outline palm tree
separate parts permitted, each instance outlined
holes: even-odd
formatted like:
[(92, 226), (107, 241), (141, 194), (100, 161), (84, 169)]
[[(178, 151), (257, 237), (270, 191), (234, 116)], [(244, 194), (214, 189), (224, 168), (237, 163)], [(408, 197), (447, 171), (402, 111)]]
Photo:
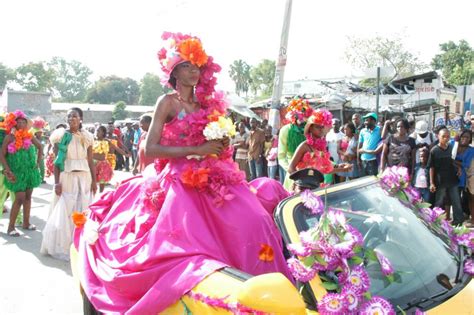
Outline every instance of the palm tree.
[(241, 92), (243, 92), (247, 95), (249, 89), (250, 77), (250, 71), (251, 67), (243, 60), (239, 59), (234, 61), (230, 66), (229, 74), (231, 78), (235, 84), (235, 89), (236, 93), (240, 96)]

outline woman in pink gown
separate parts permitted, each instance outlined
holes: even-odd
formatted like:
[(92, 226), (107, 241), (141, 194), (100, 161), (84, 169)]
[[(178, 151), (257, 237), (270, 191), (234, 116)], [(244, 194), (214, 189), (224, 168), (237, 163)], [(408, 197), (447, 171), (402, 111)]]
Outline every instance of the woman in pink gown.
[(208, 123), (225, 114), (226, 104), (221, 93), (214, 91), (216, 79), (213, 75), (221, 69), (204, 51), (198, 38), (180, 34), (163, 33), (163, 39), (169, 43), (158, 54), (166, 82), (175, 89), (175, 93), (167, 95), (158, 102), (146, 142), (146, 154), (158, 158), (139, 176), (124, 182), (114, 191), (104, 194), (90, 209), (86, 224), (76, 229), (75, 244), (79, 252), (80, 276), (85, 293), (98, 311), (106, 313), (157, 314), (173, 303), (211, 273), (226, 266), (230, 266), (254, 275), (271, 272), (281, 272), (291, 279), (282, 251), (282, 241), (272, 219), (249, 188), (244, 175), (233, 161), (228, 139), (206, 141), (202, 131)]

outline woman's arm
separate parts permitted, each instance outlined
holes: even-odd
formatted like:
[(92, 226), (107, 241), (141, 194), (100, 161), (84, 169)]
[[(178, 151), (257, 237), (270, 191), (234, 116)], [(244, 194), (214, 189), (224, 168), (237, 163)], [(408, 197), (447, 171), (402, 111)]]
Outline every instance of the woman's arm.
[(8, 145), (13, 141), (13, 137), (11, 135), (7, 135), (4, 140), (1, 148), (0, 157), (0, 162), (3, 166), (4, 167), (4, 171), (3, 171), (5, 175), (10, 182), (14, 182), (16, 180), (14, 174), (12, 173), (6, 160), (6, 156), (8, 148)]
[(95, 194), (97, 190), (96, 177), (95, 164), (94, 166), (93, 159), (92, 146), (89, 146), (87, 149), (87, 156), (88, 164), (90, 171), (92, 179), (91, 188), (92, 193)]
[(123, 150), (118, 146), (117, 146), (110, 141), (109, 142), (109, 148), (112, 148), (114, 151), (113, 152), (117, 151), (119, 154), (124, 155), (125, 155), (125, 156), (129, 154), (130, 153), (126, 152)]
[(381, 164), (380, 169), (383, 171), (385, 169), (387, 156), (389, 152), (388, 145), (385, 143), (384, 142), (381, 158)]
[(182, 147), (161, 145), (160, 142), (164, 125), (172, 116), (173, 111), (171, 98), (167, 96), (160, 100), (155, 109), (149, 132), (146, 139), (145, 150), (145, 156), (152, 158), (171, 158), (184, 157), (190, 155), (198, 155), (203, 156), (215, 154), (219, 155), (224, 147), (223, 142), (219, 140), (208, 141), (201, 145), (197, 146), (188, 146)]
[(34, 144), (37, 149), (38, 153), (37, 154), (37, 162), (38, 168), (43, 158), (43, 147), (41, 143), (34, 137), (32, 139), (32, 143)]
[(305, 153), (309, 151), (308, 145), (306, 145), (306, 141), (303, 141), (298, 147), (295, 152), (289, 164), (288, 171), (289, 175), (290, 174), (296, 171), (296, 167), (303, 157)]

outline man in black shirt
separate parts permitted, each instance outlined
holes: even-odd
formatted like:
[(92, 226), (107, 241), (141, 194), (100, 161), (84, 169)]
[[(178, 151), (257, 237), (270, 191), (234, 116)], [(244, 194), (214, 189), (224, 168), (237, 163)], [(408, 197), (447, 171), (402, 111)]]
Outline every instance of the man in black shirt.
[(449, 146), (450, 134), (448, 129), (443, 129), (439, 131), (438, 137), (439, 143), (435, 146), (431, 150), (428, 162), (428, 167), (430, 170), (430, 191), (434, 193), (436, 192), (435, 205), (436, 206), (443, 208), (444, 204), (443, 203), (446, 194), (448, 194), (453, 208), (453, 225), (461, 225), (464, 218), (459, 195), (458, 184), (459, 182), (458, 175), (460, 171), (454, 163), (454, 159), (452, 157), (452, 145)]

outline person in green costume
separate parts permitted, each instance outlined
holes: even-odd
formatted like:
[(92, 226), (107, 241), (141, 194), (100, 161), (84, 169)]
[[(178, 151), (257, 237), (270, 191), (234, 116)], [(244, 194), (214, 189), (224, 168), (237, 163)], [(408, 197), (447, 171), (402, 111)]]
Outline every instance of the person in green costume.
[(15, 194), (15, 200), (12, 206), (7, 234), (10, 236), (20, 236), (19, 232), (15, 228), (15, 222), (21, 206), (23, 206), (23, 228), (30, 230), (37, 229), (34, 225), (30, 223), (31, 200), (33, 189), (39, 186), (41, 182), (39, 167), (39, 163), (42, 158), (41, 144), (32, 135), (28, 128), (28, 121), (26, 115), (21, 111), (18, 110), (13, 113), (7, 113), (5, 121), (6, 131), (6, 135), (2, 145), (0, 157), (0, 161), (4, 168), (3, 172), (6, 178), (5, 184), (6, 188)]
[(300, 99), (292, 99), (287, 108), (287, 113), (285, 117), (290, 123), (285, 125), (280, 129), (278, 139), (278, 161), (279, 165), (284, 171), (284, 177), (285, 177), (283, 185), (288, 190), (292, 190), (293, 182), (289, 177), (288, 170), (289, 164), (299, 144), (305, 141), (304, 128), (307, 120), (312, 114), (313, 110), (310, 106), (308, 101)]

